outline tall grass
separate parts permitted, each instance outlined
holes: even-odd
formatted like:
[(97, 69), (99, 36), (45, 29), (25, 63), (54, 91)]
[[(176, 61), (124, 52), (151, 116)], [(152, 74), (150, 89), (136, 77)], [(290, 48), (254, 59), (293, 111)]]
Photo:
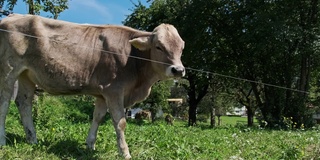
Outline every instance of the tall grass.
[[(147, 123), (139, 125), (133, 121), (129, 121), (126, 131), (126, 137), (133, 159), (157, 159), (161, 160), (174, 159), (197, 159), (201, 160), (222, 159), (320, 159), (320, 134), (317, 129), (305, 131), (300, 130), (292, 131), (266, 130), (257, 128), (248, 128), (243, 125), (234, 126), (234, 121), (241, 121), (244, 119), (236, 119), (230, 124), (225, 124), (234, 117), (224, 117), (223, 125), (212, 129), (208, 129), (209, 124), (204, 123), (194, 127), (186, 127), (187, 122), (180, 121), (176, 121), (174, 126), (168, 126), (162, 121), (157, 121), (155, 124)], [(92, 110), (92, 106), (88, 105), (87, 107), (73, 106), (74, 99), (71, 96), (69, 100), (49, 96), (45, 96), (41, 105), (37, 104), (35, 119), (39, 142), (38, 144), (34, 145), (27, 144), (24, 137), (24, 133), (19, 118), (16, 107), (12, 104), (7, 120), (7, 139), (8, 145), (3, 147), (0, 151), (0, 159), (110, 159), (123, 159), (118, 156), (116, 145), (116, 135), (110, 120), (106, 117), (106, 122), (101, 125), (98, 132), (98, 137), (96, 145), (96, 151), (92, 151), (86, 150), (84, 142), (90, 125), (90, 115), (86, 112)]]

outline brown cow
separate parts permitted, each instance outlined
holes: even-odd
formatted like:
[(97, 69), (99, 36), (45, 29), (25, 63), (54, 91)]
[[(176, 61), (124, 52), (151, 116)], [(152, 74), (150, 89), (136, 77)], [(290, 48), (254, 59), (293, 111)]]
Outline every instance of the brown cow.
[(150, 122), (151, 118), (151, 112), (146, 110), (143, 110), (135, 114), (135, 119), (139, 121), (141, 121), (145, 119), (145, 120), (149, 120)]
[(168, 125), (171, 124), (169, 125), (173, 125), (173, 123), (174, 119), (172, 115), (168, 114), (167, 116), (166, 114), (165, 120)]
[(180, 37), (177, 31), (172, 25), (162, 24), (155, 28), (153, 32), (145, 32), (122, 26), (103, 25), (83, 25), (28, 15), (11, 15), (1, 21), (0, 26), (0, 145), (5, 145), (6, 141), (5, 132), (5, 120), (15, 81), (19, 81), (19, 88), (16, 100), (27, 139), (31, 143), (38, 143), (32, 117), (32, 102), (36, 84), (49, 93), (57, 95), (84, 94), (93, 95), (96, 99), (93, 119), (86, 142), (88, 148), (95, 149), (95, 144), (99, 123), (105, 115), (108, 109), (111, 114), (117, 137), (117, 142), (120, 153), (127, 159), (131, 158), (124, 134), (126, 123), (124, 108), (131, 106), (136, 102), (144, 100), (149, 94), (152, 85), (159, 80), (184, 76), (185, 70), (180, 59), (184, 46), (184, 42)]

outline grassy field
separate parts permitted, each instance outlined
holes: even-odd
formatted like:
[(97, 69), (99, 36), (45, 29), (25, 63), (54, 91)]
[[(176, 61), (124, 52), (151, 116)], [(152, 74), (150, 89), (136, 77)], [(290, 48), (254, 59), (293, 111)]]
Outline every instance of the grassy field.
[[(221, 125), (235, 125), (239, 124), (237, 125), (241, 124), (246, 125), (247, 123), (247, 119), (246, 117), (234, 116), (221, 116)], [(256, 124), (258, 123), (255, 118), (254, 123)], [(217, 117), (216, 119), (216, 124), (217, 122)]]
[[(248, 128), (243, 125), (235, 125), (235, 123), (245, 121), (245, 118), (239, 117), (223, 117), (222, 122), (223, 125), (212, 129), (208, 128), (209, 124), (203, 123), (195, 127), (187, 127), (185, 122), (180, 121), (176, 122), (174, 126), (167, 126), (163, 121), (159, 121), (154, 124), (146, 123), (141, 126), (129, 120), (126, 131), (126, 136), (133, 159), (143, 160), (148, 159), (156, 159), (160, 160), (177, 159), (185, 160), (240, 159), (320, 159), (320, 134), (318, 129), (306, 130), (286, 131), (268, 130), (256, 128)], [(44, 100), (45, 105), (36, 109), (35, 119), (38, 136), (39, 144), (33, 145), (27, 144), (24, 137), (23, 129), (20, 123), (18, 114), (15, 106), (10, 106), (10, 112), (7, 119), (7, 141), (8, 145), (3, 147), (0, 151), (0, 159), (13, 159), (18, 160), (23, 159), (62, 159), (66, 160), (77, 159), (81, 160), (92, 159), (123, 159), (118, 156), (116, 145), (116, 136), (110, 120), (108, 120), (99, 127), (98, 138), (96, 145), (96, 151), (92, 151), (86, 150), (84, 142), (89, 128), (90, 116), (77, 109), (72, 109), (65, 107), (63, 103), (54, 98), (49, 97)]]

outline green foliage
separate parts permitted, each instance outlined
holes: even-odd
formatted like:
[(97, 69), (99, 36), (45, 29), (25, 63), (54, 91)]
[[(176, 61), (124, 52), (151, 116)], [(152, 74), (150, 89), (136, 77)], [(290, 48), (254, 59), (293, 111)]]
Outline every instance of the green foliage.
[[(243, 125), (233, 126), (238, 122), (246, 119), (242, 117), (222, 117), (222, 125), (213, 129), (208, 129), (209, 124), (203, 123), (195, 127), (186, 127), (186, 122), (176, 120), (174, 126), (166, 125), (164, 121), (156, 121), (156, 123), (139, 125), (129, 122), (126, 129), (126, 138), (130, 148), (131, 153), (134, 159), (165, 159), (230, 159), (234, 158), (251, 159), (320, 159), (320, 137), (319, 130), (275, 131), (258, 128), (248, 128)], [(65, 115), (70, 115), (70, 106), (65, 105), (66, 99), (61, 99), (61, 97), (44, 96), (42, 101), (41, 110), (37, 118), (42, 121), (35, 121), (39, 143), (35, 145), (25, 143), (24, 136), (24, 132), (18, 117), (18, 111), (14, 104), (11, 105), (6, 124), (8, 145), (3, 147), (0, 151), (0, 159), (51, 159), (55, 160), (62, 159), (121, 159), (117, 152), (116, 137), (114, 133), (114, 128), (110, 120), (102, 124), (99, 128), (96, 146), (96, 151), (90, 151), (85, 149), (84, 143), (89, 127), (90, 122), (82, 122), (74, 123)], [(72, 102), (73, 97), (67, 97)], [(80, 102), (77, 106), (81, 108)], [(85, 115), (88, 113), (81, 113)]]
[[(318, 91), (319, 59), (319, 2), (315, 1), (284, 0), (280, 1), (253, 1), (223, 0), (219, 1), (207, 0), (192, 1), (188, 0), (153, 0), (149, 8), (140, 5), (126, 20), (124, 24), (151, 31), (159, 23), (170, 23), (175, 25), (186, 44), (182, 58), (186, 66), (199, 70), (212, 71), (220, 71), (216, 76), (224, 75), (235, 77), (236, 81), (222, 79), (225, 88), (232, 90), (243, 89), (252, 90), (251, 98), (255, 104), (251, 106), (252, 110), (260, 108), (262, 120), (268, 122), (269, 127), (285, 126), (281, 117), (293, 117), (293, 121), (299, 125), (304, 124), (308, 127), (312, 126), (312, 112), (308, 107), (318, 99)], [(193, 70), (188, 70), (186, 75), (189, 85), (185, 85), (188, 92), (190, 109), (189, 118), (194, 117), (198, 104), (207, 92), (207, 87), (214, 76)], [(245, 84), (237, 82), (242, 78), (250, 81)], [(143, 15), (143, 23), (139, 23), (139, 14)], [(309, 97), (308, 91), (312, 92)]]
[(173, 84), (172, 80), (167, 80), (169, 81), (165, 81), (157, 82), (156, 84), (152, 86), (152, 88), (151, 92), (149, 96), (145, 101), (145, 103), (148, 103), (153, 104), (159, 106), (160, 106), (164, 109), (166, 109), (168, 107), (168, 103), (167, 100), (170, 95), (170, 88)]
[(166, 81), (162, 81), (155, 83), (152, 87), (150, 94), (147, 98), (147, 99), (142, 102), (135, 105), (134, 107), (139, 107), (150, 111), (152, 115), (152, 120), (154, 120), (155, 116), (155, 115), (159, 109), (166, 111), (169, 109), (169, 105), (167, 99), (169, 98), (170, 94), (170, 88), (173, 84), (173, 82), (172, 80), (168, 80)]
[(171, 93), (170, 98), (176, 99), (177, 98), (181, 98), (182, 100), (182, 104), (176, 103), (169, 103), (170, 106), (168, 111), (167, 112), (167, 113), (171, 113), (174, 117), (181, 117), (185, 118), (188, 117), (188, 104), (187, 100), (188, 98), (186, 88), (182, 86), (185, 85), (188, 83), (185, 79), (174, 80), (174, 84), (171, 88)]
[(87, 122), (87, 121), (92, 119), (93, 118), (94, 104), (95, 98), (91, 96), (81, 95), (77, 95), (79, 96), (60, 96), (59, 99), (61, 102), (65, 104), (65, 106), (68, 106), (68, 119), (75, 123), (82, 122)]
[[(50, 126), (58, 124), (62, 121), (66, 121), (74, 123), (86, 122), (90, 122), (92, 118), (94, 107), (94, 97), (88, 96), (52, 96), (45, 94), (38, 97), (35, 101), (33, 113), (34, 119), (36, 123), (42, 126)], [(60, 115), (58, 116), (51, 116), (53, 115)]]
[(42, 8), (44, 12), (50, 12), (53, 16), (54, 19), (57, 19), (60, 13), (67, 9), (68, 9), (68, 0), (43, 0), (42, 3), (43, 3)]
[[(35, 14), (39, 15), (41, 10), (42, 11), (51, 13), (54, 19), (57, 19), (61, 12), (62, 12), (67, 9), (68, 9), (68, 0), (23, 0), (29, 8), (28, 14)], [(15, 6), (17, 2), (17, 0), (0, 0), (0, 5), (1, 7), (5, 5), (3, 4), (7, 4), (6, 7), (7, 9), (12, 11)]]
[[(175, 25), (179, 32), (182, 38), (185, 40), (186, 44), (182, 57), (182, 61), (189, 67), (207, 69), (208, 64), (205, 57), (209, 50), (203, 48), (203, 40), (198, 39), (203, 35), (197, 34), (191, 34), (196, 32), (198, 28), (187, 27), (192, 26), (195, 24), (203, 24), (197, 19), (197, 23), (188, 23), (187, 19), (191, 18), (192, 15), (195, 10), (188, 10), (191, 8), (188, 8), (192, 1), (186, 0), (173, 0), (169, 1), (163, 0), (153, 0), (149, 8), (147, 8), (140, 3), (133, 8), (133, 13), (129, 15), (123, 23), (125, 25), (149, 31), (151, 31), (157, 26), (161, 23), (169, 23)], [(189, 114), (189, 119), (192, 119), (192, 126), (196, 120), (196, 110), (198, 104), (207, 92), (208, 86), (208, 80), (210, 79), (207, 74), (192, 71), (188, 71), (185, 79), (189, 80), (189, 85), (183, 85), (188, 92)], [(209, 7), (207, 6), (202, 6), (201, 10), (203, 10), (203, 7)]]
[(139, 3), (135, 5), (134, 9), (133, 9), (131, 14), (127, 16), (124, 22), (121, 22), (128, 26), (130, 26), (134, 28), (139, 29), (145, 30), (147, 28), (148, 24), (149, 17), (148, 16), (149, 11), (144, 5), (143, 6), (139, 0)]
[(204, 114), (201, 114), (197, 116), (197, 120), (200, 122), (204, 122), (207, 123), (209, 118), (208, 115)]

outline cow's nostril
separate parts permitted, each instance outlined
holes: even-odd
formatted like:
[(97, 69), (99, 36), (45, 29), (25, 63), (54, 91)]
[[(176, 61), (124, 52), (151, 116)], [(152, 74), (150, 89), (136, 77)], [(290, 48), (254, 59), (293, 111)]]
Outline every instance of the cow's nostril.
[(179, 71), (175, 68), (177, 67), (174, 67), (171, 69), (173, 74), (175, 74)]
[(172, 74), (177, 75), (183, 74), (184, 72), (184, 67), (173, 67), (171, 70)]

